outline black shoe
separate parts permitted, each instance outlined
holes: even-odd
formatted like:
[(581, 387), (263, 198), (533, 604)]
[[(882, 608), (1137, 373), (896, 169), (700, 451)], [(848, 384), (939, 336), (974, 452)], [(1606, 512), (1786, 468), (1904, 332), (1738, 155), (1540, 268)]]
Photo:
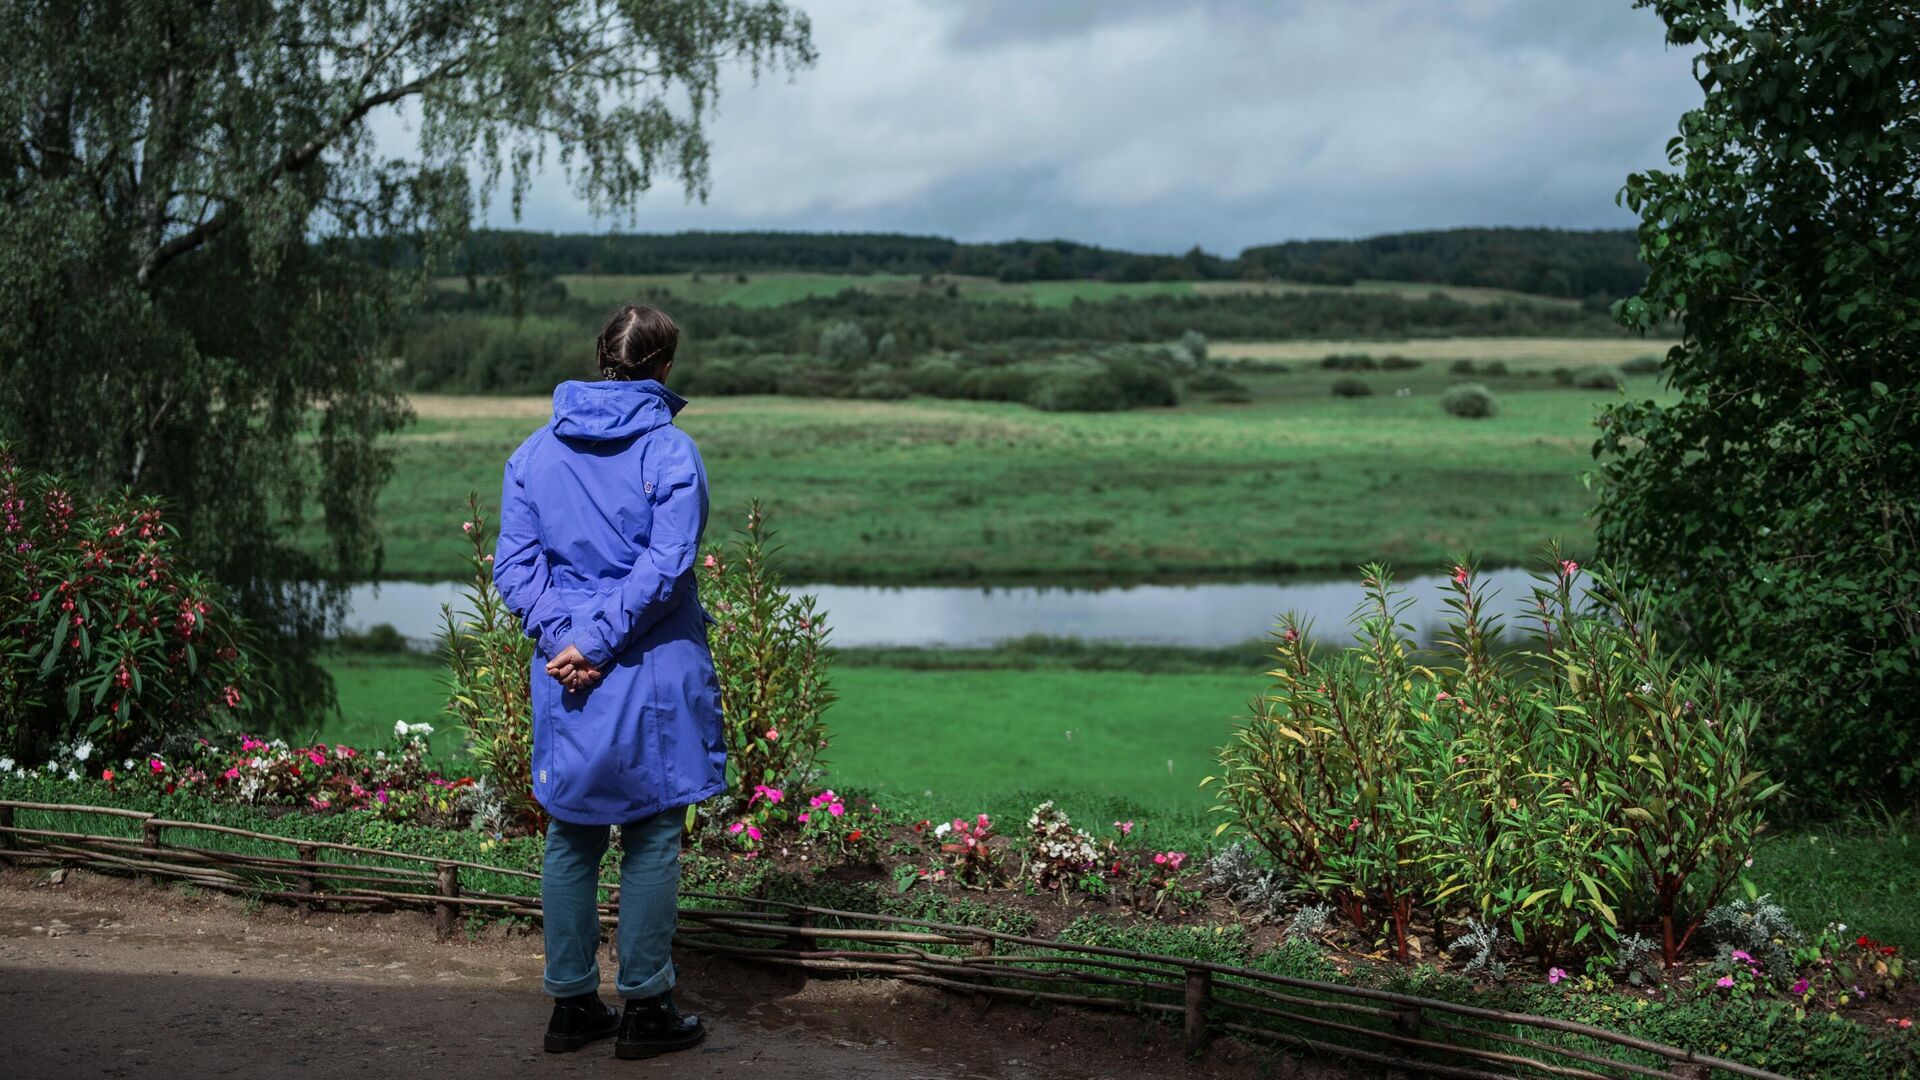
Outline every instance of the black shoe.
[(672, 1002), (670, 990), (652, 998), (628, 1000), (620, 1025), (615, 1049), (617, 1059), (642, 1059), (692, 1047), (703, 1039), (706, 1032), (701, 1020), (695, 1015), (679, 1013)]
[(621, 1017), (616, 1009), (601, 1002), (595, 992), (556, 1000), (544, 1043), (545, 1050), (553, 1054), (578, 1050), (595, 1041), (611, 1036), (621, 1029)]

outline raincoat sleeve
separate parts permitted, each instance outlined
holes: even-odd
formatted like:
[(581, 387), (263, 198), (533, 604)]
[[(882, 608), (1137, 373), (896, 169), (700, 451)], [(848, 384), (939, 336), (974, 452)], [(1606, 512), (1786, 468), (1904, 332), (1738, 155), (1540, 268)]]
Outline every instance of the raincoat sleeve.
[(653, 473), (651, 531), (647, 546), (625, 578), (595, 593), (585, 607), (572, 611), (571, 640), (590, 666), (603, 668), (692, 593), (695, 587), (692, 571), (707, 514), (707, 489), (703, 463), (692, 441), (682, 437), (666, 441), (647, 469)]
[(569, 636), (569, 613), (552, 583), (548, 564), (540, 538), (537, 520), (525, 496), (525, 487), (515, 459), (509, 458), (504, 474), (499, 527), (493, 565), (493, 581), (509, 609), (521, 620), (527, 636), (535, 639), (540, 656), (549, 659), (564, 648)]

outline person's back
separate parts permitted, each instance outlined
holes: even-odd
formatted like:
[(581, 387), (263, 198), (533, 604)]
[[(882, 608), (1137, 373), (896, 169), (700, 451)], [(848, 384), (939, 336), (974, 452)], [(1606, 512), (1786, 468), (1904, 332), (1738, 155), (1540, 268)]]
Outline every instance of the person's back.
[[(493, 576), (503, 598), (537, 643), (531, 682), (533, 794), (550, 815), (542, 891), (547, 950), (546, 991), (557, 1000), (545, 1042), (549, 1051), (572, 1050), (619, 1031), (618, 1056), (641, 1057), (692, 1045), (705, 1033), (697, 1018), (678, 1015), (668, 993), (675, 979), (669, 948), (677, 916), (678, 853), (684, 808), (724, 791), (726, 759), (718, 687), (707, 639), (708, 617), (698, 601), (695, 562), (707, 515), (706, 477), (694, 442), (672, 423), (684, 400), (665, 387), (678, 334), (670, 319), (653, 309), (630, 304), (610, 320), (597, 349), (602, 382), (568, 381), (554, 391), (554, 420), (526, 440), (506, 463)], [(625, 1018), (599, 1002), (597, 881), (610, 824), (623, 828), (619, 993), (629, 1001)]]

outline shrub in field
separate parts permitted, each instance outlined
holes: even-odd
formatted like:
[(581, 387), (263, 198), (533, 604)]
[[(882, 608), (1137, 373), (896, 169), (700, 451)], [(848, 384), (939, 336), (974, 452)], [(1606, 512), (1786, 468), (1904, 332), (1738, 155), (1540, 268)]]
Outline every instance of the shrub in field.
[(837, 699), (828, 682), (827, 627), (811, 596), (795, 596), (786, 589), (776, 563), (777, 550), (758, 501), (749, 504), (744, 527), (730, 544), (708, 550), (700, 572), (701, 599), (715, 620), (708, 633), (720, 688), (731, 780), (730, 804), (719, 809), (733, 820), (756, 827), (796, 819), (797, 805), (819, 779), (818, 755), (828, 747), (829, 736), (821, 715)]
[(1450, 415), (1466, 418), (1486, 418), (1497, 414), (1497, 404), (1491, 392), (1483, 385), (1476, 383), (1467, 383), (1450, 387), (1441, 398), (1442, 408)]
[(1492, 360), (1480, 369), (1481, 374), (1492, 377), (1505, 376), (1509, 374), (1509, 366), (1502, 360)]
[(1704, 916), (1725, 898), (1763, 825), (1759, 805), (1778, 791), (1748, 761), (1756, 710), (1727, 696), (1721, 672), (1709, 666), (1679, 664), (1655, 648), (1644, 602), (1623, 595), (1609, 580), (1576, 595), (1578, 567), (1555, 557), (1534, 591), (1531, 651), (1519, 655), (1493, 646), (1501, 628), (1468, 567), (1456, 567), (1447, 603), (1453, 615), (1446, 647), (1458, 662), (1446, 667), (1417, 666), (1401, 615), (1407, 605), (1380, 566), (1367, 569), (1368, 600), (1355, 617), (1357, 645), (1323, 660), (1306, 643), (1307, 629), (1288, 616), (1277, 636), (1274, 683), (1219, 755), (1223, 772), (1203, 782), (1218, 791), (1226, 828), (1239, 829), (1360, 927), (1389, 926), (1405, 960), (1407, 926), (1416, 907), (1442, 922), (1469, 916), (1510, 929), (1518, 945), (1546, 962), (1581, 949), (1598, 949), (1643, 926), (1656, 932), (1669, 963), (1688, 947)]
[(1207, 393), (1245, 391), (1244, 385), (1220, 368), (1206, 368), (1185, 378), (1185, 387), (1188, 391)]
[(1334, 380), (1331, 386), (1331, 391), (1334, 396), (1350, 398), (1369, 396), (1373, 394), (1372, 387), (1363, 380), (1350, 376), (1343, 376)]
[(821, 331), (818, 352), (822, 360), (836, 365), (849, 366), (863, 363), (872, 356), (872, 349), (867, 335), (856, 322), (846, 320), (830, 324)]
[(530, 688), (534, 644), (493, 584), (493, 538), (477, 494), (469, 494), (469, 516), (462, 526), (469, 549), (466, 555), (472, 577), (464, 592), (462, 609), (443, 604), (441, 646), (448, 668), (448, 710), (465, 728), (475, 763), (492, 796), (503, 804), (505, 818), (514, 823), (538, 822), (543, 815), (533, 795), (531, 768), (532, 738)]
[(1644, 355), (1631, 358), (1621, 364), (1620, 369), (1621, 373), (1636, 376), (1656, 374), (1661, 370), (1662, 362), (1660, 357), (1652, 355)]
[(1028, 398), (1028, 403), (1043, 411), (1097, 412), (1114, 411), (1125, 408), (1127, 403), (1120, 386), (1104, 373), (1097, 371), (1064, 371), (1044, 376), (1035, 383)]
[(1422, 366), (1422, 361), (1395, 354), (1390, 354), (1380, 360), (1380, 369), (1389, 371), (1417, 369)]
[(1321, 368), (1329, 370), (1346, 371), (1377, 370), (1380, 366), (1370, 354), (1332, 354), (1324, 357), (1320, 362)]
[(1452, 361), (1449, 366), (1449, 372), (1458, 375), (1471, 375), (1477, 372), (1476, 363), (1471, 359), (1463, 358)]
[(1205, 361), (1208, 355), (1208, 342), (1206, 336), (1198, 330), (1189, 329), (1182, 334), (1178, 343), (1179, 350), (1186, 358), (1186, 366), (1190, 368)]
[(938, 398), (958, 398), (966, 396), (963, 392), (963, 373), (960, 366), (947, 357), (936, 355), (916, 359), (904, 372), (904, 380), (911, 391)]
[(1620, 385), (1619, 377), (1614, 371), (1604, 368), (1592, 367), (1581, 370), (1573, 375), (1571, 385), (1578, 389), (1599, 390), (1617, 390)]
[(906, 398), (912, 392), (896, 370), (885, 365), (875, 364), (862, 369), (855, 377), (852, 388), (852, 397), (868, 400), (898, 400)]
[(1092, 839), (1084, 830), (1074, 827), (1066, 813), (1047, 800), (1033, 809), (1027, 822), (1029, 833), (1025, 872), (1039, 888), (1065, 890), (1081, 875), (1096, 868), (1099, 856)]
[(93, 498), (76, 493), (58, 478), (23, 467), (10, 447), (0, 443), (0, 693), (0, 753), (30, 766), (46, 761), (56, 745), (86, 742), (110, 760), (141, 753), (170, 735), (231, 728), (257, 710), (265, 686), (249, 650), (251, 631), (230, 609), (227, 591), (179, 562), (177, 536), (158, 501), (118, 494)]

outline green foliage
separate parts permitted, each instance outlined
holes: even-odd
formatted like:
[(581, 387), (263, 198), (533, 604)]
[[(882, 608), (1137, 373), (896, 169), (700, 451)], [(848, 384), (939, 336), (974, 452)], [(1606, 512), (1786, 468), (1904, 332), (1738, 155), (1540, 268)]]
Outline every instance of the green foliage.
[(1029, 396), (1030, 404), (1043, 411), (1058, 412), (1102, 412), (1119, 410), (1127, 404), (1120, 387), (1099, 370), (1054, 372), (1042, 377), (1034, 386)]
[(1620, 385), (1620, 379), (1614, 370), (1600, 367), (1590, 367), (1574, 373), (1571, 380), (1571, 385), (1578, 389), (1593, 390), (1617, 390)]
[(466, 730), (477, 769), (509, 823), (538, 822), (544, 815), (533, 795), (531, 756), (533, 739), (530, 685), (534, 656), (533, 643), (494, 585), (492, 573), (493, 538), (477, 493), (469, 493), (469, 517), (461, 523), (469, 549), (466, 557), (470, 576), (461, 610), (443, 604), (441, 646), (447, 667), (448, 688), (447, 709)]
[(1621, 363), (1618, 369), (1622, 374), (1640, 376), (1656, 374), (1661, 370), (1662, 362), (1660, 357), (1651, 355), (1632, 357)]
[(1580, 596), (1573, 587), (1578, 568), (1554, 554), (1534, 593), (1533, 654), (1527, 663), (1493, 647), (1501, 627), (1465, 565), (1455, 568), (1449, 645), (1458, 663), (1433, 669), (1413, 662), (1400, 598), (1383, 568), (1368, 567), (1368, 600), (1354, 616), (1359, 645), (1318, 660), (1291, 615), (1281, 621), (1273, 686), (1218, 754), (1223, 772), (1202, 782), (1216, 789), (1226, 821), (1262, 845), (1281, 868), (1315, 887), (1362, 929), (1384, 919), (1406, 958), (1406, 929), (1415, 907), (1445, 917), (1460, 908), (1508, 925), (1524, 948), (1546, 961), (1615, 940), (1642, 924), (1658, 929), (1669, 963), (1686, 948), (1701, 919), (1726, 895), (1763, 824), (1757, 805), (1778, 791), (1747, 763), (1757, 710), (1728, 696), (1722, 674), (1712, 667), (1679, 664), (1657, 651), (1644, 603), (1604, 579)]
[(1484, 385), (1477, 383), (1465, 383), (1450, 388), (1441, 396), (1442, 409), (1450, 415), (1466, 418), (1486, 418), (1497, 414), (1497, 404), (1492, 394)]
[(756, 807), (760, 787), (783, 792), (783, 817), (809, 791), (821, 772), (816, 760), (830, 743), (822, 714), (837, 698), (826, 677), (831, 655), (826, 648), (828, 629), (813, 597), (788, 593), (777, 565), (778, 550), (757, 500), (748, 505), (745, 526), (730, 545), (707, 553), (701, 574), (702, 600), (716, 621), (708, 630), (722, 700), (734, 807), (763, 816), (775, 810), (772, 802)]
[[(380, 570), (380, 544), (371, 509), (391, 466), (380, 440), (408, 416), (391, 364), (394, 332), (474, 210), (503, 179), (517, 214), (540, 156), (558, 152), (579, 191), (596, 209), (631, 212), (658, 174), (677, 175), (690, 195), (708, 189), (706, 127), (725, 58), (741, 57), (758, 70), (811, 63), (808, 20), (777, 1), (606, 5), (556, 0), (537, 9), (501, 0), (448, 3), (236, 0), (208, 11), (165, 4), (0, 5), (0, 34), (15, 53), (0, 84), (0, 111), (10, 132), (0, 156), (0, 430), (79, 486), (161, 495), (174, 510), (185, 555), (236, 591), (237, 610), (270, 637), (283, 726), (316, 719), (332, 704), (331, 689), (310, 656), (341, 612), (344, 584)], [(371, 117), (413, 102), (421, 152), (405, 160), (380, 154)], [(305, 518), (317, 517), (329, 541), (322, 553), (287, 543)]]
[(1331, 385), (1331, 392), (1335, 397), (1350, 398), (1367, 397), (1373, 395), (1373, 390), (1370, 384), (1359, 378), (1351, 376), (1343, 376), (1334, 380)]
[(22, 467), (9, 445), (0, 441), (0, 692), (0, 754), (28, 766), (48, 761), (61, 748), (86, 744), (111, 761), (152, 750), (168, 736), (233, 727), (243, 719), (257, 720), (266, 690), (251, 644), (252, 630), (234, 611), (226, 589), (192, 569), (173, 526), (156, 498), (77, 493), (61, 478)]
[(857, 322), (848, 320), (832, 323), (820, 332), (818, 355), (829, 363), (844, 367), (856, 366), (871, 358), (873, 354), (868, 337)]
[(1658, 0), (1670, 43), (1699, 51), (1694, 70), (1706, 94), (1669, 144), (1670, 169), (1632, 175), (1620, 199), (1640, 217), (1640, 252), (1651, 270), (1644, 290), (1617, 307), (1619, 321), (1635, 329), (1676, 314), (1685, 334), (1665, 360), (1678, 403), (1622, 402), (1602, 420), (1598, 532), (1603, 551), (1673, 600), (1663, 626), (1697, 652), (1719, 662), (1777, 718), (1766, 733), (1774, 762), (1792, 769), (1802, 793), (1828, 802), (1920, 795), (1920, 574), (1920, 292), (1912, 284), (1920, 256), (1920, 209), (1910, 183), (1920, 167), (1920, 23), (1877, 3), (1713, 3), (1706, 0)]

